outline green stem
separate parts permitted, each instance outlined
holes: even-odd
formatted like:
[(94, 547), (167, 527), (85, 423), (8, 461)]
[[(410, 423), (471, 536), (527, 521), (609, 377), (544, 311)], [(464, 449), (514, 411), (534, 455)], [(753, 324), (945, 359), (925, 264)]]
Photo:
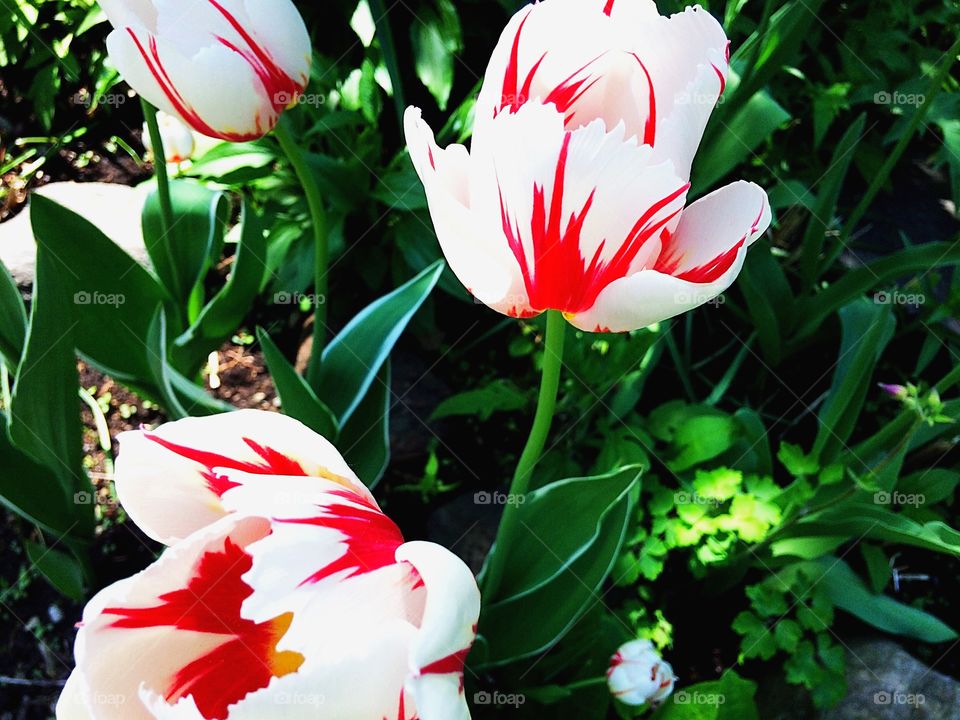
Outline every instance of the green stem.
[(2, 392), (3, 409), (9, 414), (12, 401), (10, 378), (10, 374), (6, 363), (2, 360), (0, 360), (0, 392)]
[(321, 360), (326, 338), (326, 330), (329, 254), (327, 217), (320, 190), (313, 172), (306, 161), (306, 155), (294, 139), (285, 116), (282, 116), (274, 131), (275, 136), (291, 164), (304, 191), (311, 216), (314, 236), (315, 252), (314, 278), (315, 282), (315, 305), (313, 340), (312, 349), (306, 376), (309, 384), (315, 388), (318, 384)]
[(158, 196), (160, 200), (162, 229), (165, 236), (169, 233), (174, 223), (174, 217), (170, 192), (169, 180), (165, 161), (166, 156), (157, 118), (157, 109), (141, 98), (141, 104), (152, 146), (154, 159), (153, 165), (158, 189)]
[[(519, 520), (517, 511), (522, 503), (519, 499), (528, 493), (533, 472), (544, 450), (555, 412), (561, 372), (566, 331), (566, 322), (560, 311), (550, 310), (547, 314), (547, 324), (545, 338), (545, 348), (542, 366), (541, 384), (536, 412), (530, 434), (515, 471), (508, 500), (505, 506), (496, 540), (496, 548), (508, 548), (518, 529)], [(504, 556), (503, 551), (494, 554), (485, 583), (488, 594), (493, 594), (499, 584), (504, 561), (497, 559)]]

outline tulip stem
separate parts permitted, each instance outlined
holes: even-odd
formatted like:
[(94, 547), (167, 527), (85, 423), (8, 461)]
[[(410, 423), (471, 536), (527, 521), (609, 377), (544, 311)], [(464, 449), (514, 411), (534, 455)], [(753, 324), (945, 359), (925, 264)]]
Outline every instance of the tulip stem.
[(546, 314), (547, 321), (540, 390), (537, 407), (531, 431), (515, 472), (497, 536), (495, 548), (502, 548), (491, 560), (485, 583), (487, 593), (494, 594), (499, 583), (504, 561), (495, 556), (505, 557), (503, 549), (509, 547), (518, 529), (519, 519), (517, 512), (524, 502), (519, 499), (528, 493), (534, 469), (542, 456), (551, 427), (555, 411), (562, 367), (566, 328), (566, 322), (561, 312), (549, 309)]
[(329, 257), (327, 216), (320, 190), (313, 171), (307, 162), (305, 153), (295, 141), (287, 123), (287, 116), (282, 116), (273, 133), (287, 156), (304, 191), (310, 213), (313, 228), (315, 249), (314, 278), (315, 282), (314, 321), (312, 349), (306, 375), (308, 383), (315, 389), (318, 385), (322, 356), (326, 337), (326, 307), (328, 287), (328, 271)]
[(156, 178), (158, 195), (160, 203), (162, 229), (164, 236), (168, 235), (175, 223), (166, 164), (166, 155), (157, 117), (157, 109), (141, 97), (141, 103), (152, 147), (154, 173)]

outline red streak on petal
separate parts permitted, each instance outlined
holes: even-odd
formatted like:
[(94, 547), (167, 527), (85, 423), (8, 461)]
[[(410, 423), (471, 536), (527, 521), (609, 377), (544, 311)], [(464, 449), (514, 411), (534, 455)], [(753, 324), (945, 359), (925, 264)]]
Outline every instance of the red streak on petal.
[(109, 607), (102, 614), (118, 616), (108, 627), (116, 629), (140, 629), (162, 627), (213, 635), (224, 641), (201, 657), (191, 659), (171, 677), (163, 696), (171, 704), (191, 694), (204, 718), (218, 719), (227, 718), (228, 707), (254, 691), (267, 687), (272, 679), (294, 672), (302, 665), (304, 657), (296, 652), (277, 652), (277, 644), (290, 626), (292, 615), (286, 614), (264, 623), (257, 624), (240, 616), (241, 603), (253, 593), (241, 577), (252, 568), (252, 558), (238, 545), (227, 538), (221, 551), (209, 551), (202, 556), (186, 587), (160, 596), (158, 605), (144, 608)]
[(523, 28), (533, 9), (530, 10), (520, 23), (513, 41), (510, 55), (505, 72), (500, 103), (498, 108), (494, 109), (494, 115), (506, 108), (509, 107), (511, 112), (515, 112), (529, 99), (527, 95), (534, 75), (543, 57), (533, 67), (526, 76), (521, 91), (519, 77), (519, 54), (520, 38)]
[(420, 669), (420, 675), (436, 674), (440, 675), (447, 674), (462, 673), (464, 669), (466, 660), (471, 648), (468, 647), (432, 663)]
[(716, 65), (712, 65), (712, 66), (720, 81), (720, 96), (724, 93), (726, 85), (726, 79), (723, 73)]
[(292, 524), (309, 525), (336, 530), (343, 534), (344, 554), (303, 581), (300, 586), (316, 583), (342, 572), (347, 572), (343, 580), (369, 573), (396, 564), (396, 551), (404, 541), (402, 534), (397, 526), (371, 502), (348, 490), (330, 493), (347, 501), (322, 507), (322, 514), (311, 518), (281, 519), (277, 521)]
[(588, 264), (581, 251), (581, 235), (586, 217), (592, 206), (597, 190), (591, 193), (580, 210), (571, 214), (563, 226), (563, 203), (566, 169), (572, 135), (567, 131), (557, 162), (549, 212), (547, 208), (544, 187), (535, 184), (533, 188), (533, 208), (531, 224), (533, 259), (531, 263), (517, 223), (511, 217), (502, 193), (500, 197), (502, 228), (509, 246), (518, 262), (531, 306), (535, 310), (555, 309), (567, 313), (577, 314), (592, 307), (601, 291), (613, 281), (626, 276), (632, 263), (646, 242), (681, 212), (682, 205), (670, 213), (668, 208), (682, 198), (690, 187), (687, 183), (649, 207), (637, 221), (612, 258), (605, 260), (600, 259), (607, 240), (601, 241)]
[(160, 58), (155, 36), (149, 36), (149, 51), (131, 27), (125, 29), (133, 40), (148, 69), (171, 104), (183, 120), (197, 131), (209, 136), (235, 142), (241, 142), (258, 138), (261, 134), (225, 133), (217, 130), (205, 122), (192, 106), (190, 106), (176, 88), (167, 73)]
[(656, 105), (656, 99), (653, 81), (651, 76), (645, 65), (635, 53), (632, 53), (635, 58), (640, 65), (646, 77), (648, 84), (649, 106), (649, 110), (645, 125), (643, 143), (650, 146), (654, 145), (656, 133), (657, 114)]
[(616, 0), (607, 0), (603, 11), (607, 16), (611, 16), (614, 6)]
[(297, 461), (271, 448), (263, 446), (248, 438), (243, 438), (244, 443), (263, 459), (261, 463), (240, 461), (215, 453), (200, 450), (177, 444), (153, 434), (146, 433), (145, 438), (180, 456), (205, 466), (206, 471), (202, 473), (208, 484), (209, 489), (220, 496), (239, 484), (213, 472), (215, 468), (231, 469), (253, 474), (261, 474), (291, 476), (307, 476), (308, 474)]

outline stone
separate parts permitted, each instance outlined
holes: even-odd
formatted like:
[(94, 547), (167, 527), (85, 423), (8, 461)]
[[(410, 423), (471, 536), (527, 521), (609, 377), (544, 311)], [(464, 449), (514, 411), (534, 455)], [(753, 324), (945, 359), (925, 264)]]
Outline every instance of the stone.
[(851, 643), (847, 650), (847, 695), (837, 706), (822, 714), (821, 720), (960, 720), (960, 682), (937, 672), (911, 656), (894, 642), (884, 639), (870, 639)]
[[(150, 186), (144, 184), (135, 188), (119, 184), (97, 183), (56, 182), (45, 185), (33, 191), (83, 216), (139, 262), (148, 267), (149, 260), (142, 233), (140, 215)], [(32, 286), (35, 275), (35, 245), (28, 208), (0, 225), (0, 260), (7, 268), (20, 287)]]

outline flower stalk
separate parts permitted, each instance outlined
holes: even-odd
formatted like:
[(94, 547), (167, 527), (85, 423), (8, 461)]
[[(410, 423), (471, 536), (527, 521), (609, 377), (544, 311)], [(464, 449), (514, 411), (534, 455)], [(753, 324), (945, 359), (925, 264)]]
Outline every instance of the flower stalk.
[(166, 154), (157, 116), (157, 109), (151, 104), (141, 97), (141, 103), (154, 158), (153, 164), (155, 177), (157, 182), (158, 196), (160, 202), (162, 230), (165, 236), (171, 231), (174, 223), (174, 217), (171, 198), (169, 180), (166, 164)]
[(310, 214), (314, 237), (315, 257), (314, 265), (315, 307), (312, 349), (306, 375), (309, 383), (316, 388), (319, 375), (322, 354), (326, 337), (326, 298), (328, 287), (329, 252), (327, 216), (320, 190), (313, 172), (307, 162), (305, 153), (293, 138), (286, 116), (282, 116), (278, 124), (274, 130), (274, 134), (292, 166), (305, 194)]

